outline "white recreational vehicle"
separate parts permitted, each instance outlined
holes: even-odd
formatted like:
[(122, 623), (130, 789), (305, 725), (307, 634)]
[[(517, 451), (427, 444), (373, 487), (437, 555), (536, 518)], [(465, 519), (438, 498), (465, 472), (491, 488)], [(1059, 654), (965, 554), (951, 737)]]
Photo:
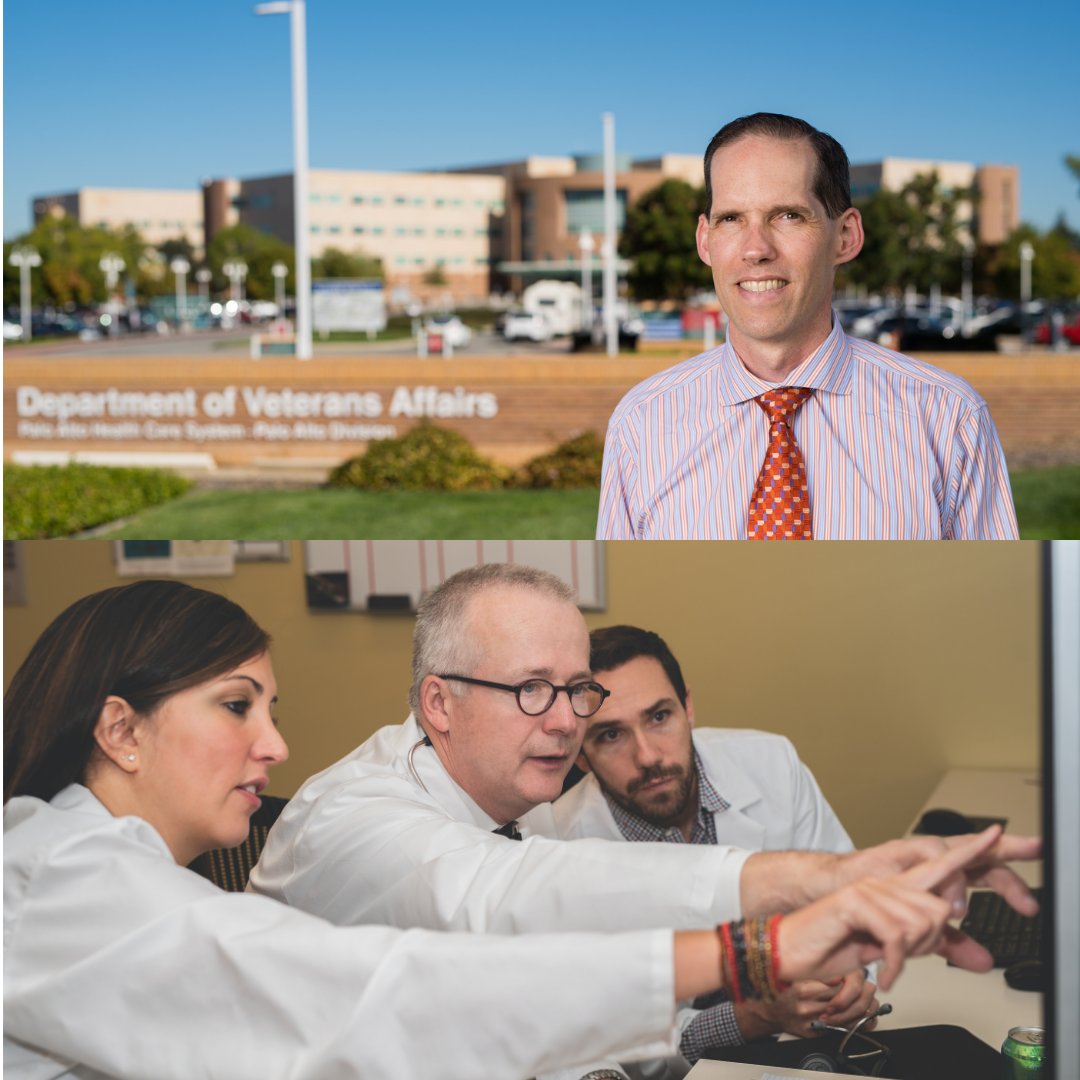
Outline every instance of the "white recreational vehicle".
[(522, 295), (522, 306), (526, 311), (543, 315), (555, 336), (572, 334), (582, 328), (582, 289), (577, 283), (553, 280), (541, 280), (525, 288)]

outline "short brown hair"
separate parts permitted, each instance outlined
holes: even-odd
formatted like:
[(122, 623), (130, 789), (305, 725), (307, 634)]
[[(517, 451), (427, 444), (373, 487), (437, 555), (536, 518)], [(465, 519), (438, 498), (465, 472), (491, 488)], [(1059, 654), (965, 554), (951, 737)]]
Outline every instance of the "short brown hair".
[(834, 220), (852, 205), (850, 191), (850, 167), (846, 152), (837, 140), (800, 119), (782, 114), (760, 112), (733, 120), (720, 129), (711, 139), (704, 156), (705, 190), (706, 194), (705, 217), (711, 216), (713, 195), (711, 172), (712, 159), (717, 150), (746, 136), (757, 135), (786, 140), (807, 139), (811, 145), (817, 161), (812, 190), (814, 195), (823, 205), (830, 219)]

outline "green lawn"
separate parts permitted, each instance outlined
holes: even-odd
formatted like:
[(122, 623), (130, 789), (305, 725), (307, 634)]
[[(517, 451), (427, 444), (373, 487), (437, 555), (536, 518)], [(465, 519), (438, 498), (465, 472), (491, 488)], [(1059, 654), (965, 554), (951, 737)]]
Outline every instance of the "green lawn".
[(1080, 465), (1063, 465), (1050, 468), (1018, 471), (1010, 475), (1022, 539), (1080, 539)]
[(599, 492), (595, 490), (438, 493), (364, 492), (336, 489), (292, 491), (196, 491), (168, 504), (142, 512), (121, 529), (104, 534), (111, 538), (184, 539), (238, 538), (319, 539), (348, 538), (470, 539), (475, 538), (535, 539), (588, 539), (594, 537)]
[[(299, 491), (194, 491), (170, 503), (146, 510), (125, 526), (105, 535), (118, 538), (427, 538), (588, 539), (594, 535), (598, 496), (597, 490), (445, 493), (374, 493), (315, 489)], [(1019, 472), (1011, 476), (1023, 539), (1080, 538), (1080, 464)]]

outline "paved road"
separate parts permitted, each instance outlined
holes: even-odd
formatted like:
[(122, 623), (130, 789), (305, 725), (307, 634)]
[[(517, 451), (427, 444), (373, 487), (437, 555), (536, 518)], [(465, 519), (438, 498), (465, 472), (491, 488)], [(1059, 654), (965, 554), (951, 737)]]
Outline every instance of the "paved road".
[[(9, 356), (29, 357), (163, 356), (222, 354), (232, 356), (249, 354), (252, 328), (242, 330), (207, 330), (173, 335), (129, 334), (86, 341), (71, 338), (55, 339), (10, 347)], [(477, 331), (467, 349), (457, 350), (454, 355), (471, 356), (566, 355), (570, 349), (568, 339), (564, 338), (541, 344), (522, 342), (507, 342), (492, 332)], [(380, 341), (321, 342), (316, 335), (314, 346), (316, 356), (341, 355), (416, 356), (416, 343), (411, 339)]]

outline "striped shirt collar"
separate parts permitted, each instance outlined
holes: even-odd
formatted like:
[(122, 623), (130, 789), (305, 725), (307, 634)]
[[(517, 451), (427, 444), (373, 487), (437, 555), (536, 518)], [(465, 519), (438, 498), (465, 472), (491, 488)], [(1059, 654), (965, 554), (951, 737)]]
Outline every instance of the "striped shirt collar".
[[(838, 394), (851, 394), (854, 361), (850, 344), (834, 313), (831, 332), (821, 345), (784, 380), (783, 385), (803, 387)], [(717, 395), (723, 405), (737, 405), (757, 397), (774, 387), (749, 372), (728, 340), (720, 349), (717, 364), (719, 379)]]
[[(706, 774), (699, 754), (694, 747), (693, 762), (698, 782), (698, 809), (690, 840), (691, 844), (717, 844), (714, 814), (727, 810), (731, 806), (717, 791)], [(619, 829), (627, 841), (686, 842), (678, 826), (665, 829), (654, 825), (626, 810), (611, 798), (605, 790), (601, 788), (608, 806)]]

